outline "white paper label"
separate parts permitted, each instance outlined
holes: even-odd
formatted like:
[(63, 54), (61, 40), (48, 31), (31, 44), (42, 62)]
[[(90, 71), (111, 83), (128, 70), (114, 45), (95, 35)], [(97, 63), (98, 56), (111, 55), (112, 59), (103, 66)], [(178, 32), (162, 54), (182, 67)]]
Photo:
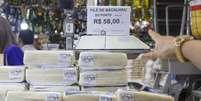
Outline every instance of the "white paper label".
[(99, 101), (112, 101), (112, 97), (108, 96), (100, 96)]
[(77, 80), (77, 74), (75, 70), (64, 70), (64, 82), (76, 82)]
[(84, 66), (91, 66), (95, 65), (95, 56), (91, 55), (86, 55), (88, 56), (81, 56), (81, 60)]
[(69, 34), (74, 33), (74, 27), (73, 23), (66, 23), (65, 27), (65, 31), (68, 35), (69, 32)]
[(59, 54), (59, 55), (58, 59), (61, 64), (66, 64), (70, 65), (71, 61), (71, 55), (69, 54)]
[(23, 76), (22, 70), (18, 69), (17, 70), (13, 70), (9, 72), (9, 79), (12, 80), (18, 80), (22, 78)]
[(69, 89), (65, 89), (65, 92), (71, 92), (80, 91), (79, 88), (73, 88)]
[(46, 99), (44, 100), (47, 101), (59, 101), (60, 99), (60, 98), (59, 94), (52, 94), (54, 93), (47, 95)]
[(66, 88), (64, 93), (65, 95), (69, 95), (80, 91), (80, 88), (78, 87), (74, 87), (70, 88)]
[(88, 6), (87, 9), (87, 32), (88, 34), (105, 35), (125, 35), (127, 36), (131, 33), (129, 32), (130, 18), (131, 8), (127, 6)]
[(121, 94), (120, 96), (122, 100), (123, 101), (134, 101), (134, 96), (131, 94)]
[(89, 84), (94, 84), (96, 80), (96, 75), (95, 74), (92, 74), (84, 76), (84, 84), (89, 85), (87, 84), (91, 85)]

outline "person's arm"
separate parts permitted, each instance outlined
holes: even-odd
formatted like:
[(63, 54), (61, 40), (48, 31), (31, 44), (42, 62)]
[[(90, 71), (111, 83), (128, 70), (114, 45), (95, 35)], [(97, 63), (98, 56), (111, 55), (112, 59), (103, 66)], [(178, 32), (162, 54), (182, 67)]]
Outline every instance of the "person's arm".
[[(159, 58), (163, 59), (172, 58), (176, 58), (175, 49), (176, 51), (175, 42), (174, 44), (175, 38), (176, 37), (166, 36), (162, 36), (158, 33), (155, 32), (151, 30), (149, 30), (149, 34), (151, 37), (155, 42), (155, 47), (152, 52), (146, 53), (144, 54), (144, 58), (151, 59), (155, 59)], [(181, 48), (182, 53), (186, 59), (187, 59), (198, 68), (201, 70), (201, 40), (193, 40), (185, 42), (182, 46), (182, 50)]]
[(201, 41), (199, 40), (193, 40), (189, 41), (183, 44), (182, 48), (182, 52), (185, 58), (186, 58), (196, 66), (200, 69), (201, 69)]

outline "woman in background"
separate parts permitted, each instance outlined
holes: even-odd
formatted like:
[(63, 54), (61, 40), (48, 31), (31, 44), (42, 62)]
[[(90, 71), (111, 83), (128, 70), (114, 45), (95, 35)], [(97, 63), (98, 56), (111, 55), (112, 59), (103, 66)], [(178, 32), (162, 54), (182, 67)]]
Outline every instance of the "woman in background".
[(7, 20), (0, 16), (0, 54), (2, 53), (4, 56), (4, 65), (23, 65), (23, 58), (24, 54), (22, 50), (18, 45), (16, 41), (16, 37), (15, 34), (12, 33), (11, 28)]

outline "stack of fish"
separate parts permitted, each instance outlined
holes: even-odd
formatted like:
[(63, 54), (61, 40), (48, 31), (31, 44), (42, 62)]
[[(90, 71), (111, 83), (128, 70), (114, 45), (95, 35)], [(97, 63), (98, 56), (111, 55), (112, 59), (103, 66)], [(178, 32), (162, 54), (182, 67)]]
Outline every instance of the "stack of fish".
[(78, 64), (80, 69), (80, 79), (79, 83), (82, 87), (84, 91), (89, 91), (93, 90), (100, 91), (110, 91), (114, 92), (115, 91), (119, 88), (126, 88), (126, 87), (128, 83), (127, 76), (127, 72), (125, 69), (125, 67), (127, 63), (127, 55), (123, 53), (119, 53), (101, 52), (82, 52), (80, 55)]
[(143, 80), (144, 78), (144, 73), (145, 71), (144, 70), (146, 62), (146, 61), (141, 59), (137, 59), (133, 60), (135, 59), (131, 59), (127, 61), (129, 62), (128, 63), (126, 67), (126, 68), (128, 75), (128, 81), (130, 82), (134, 82), (139, 81), (139, 82)]
[(0, 66), (0, 101), (5, 101), (5, 97), (6, 97), (8, 91), (22, 91), (26, 90), (26, 87), (24, 82), (25, 80), (25, 67), (23, 66)]
[(174, 98), (170, 96), (161, 94), (152, 93), (140, 91), (136, 91), (130, 90), (131, 91), (125, 90), (119, 90), (116, 92), (117, 100), (118, 101), (174, 101)]
[(45, 92), (49, 92), (47, 91), (56, 92), (61, 92), (63, 93), (74, 90), (79, 91), (79, 87), (77, 86), (73, 86), (71, 85), (78, 84), (78, 74), (77, 69), (74, 65), (75, 60), (75, 56), (73, 51), (25, 51), (24, 61), (25, 65), (29, 68), (26, 71), (26, 80), (30, 85), (30, 90), (40, 92), (38, 91)]

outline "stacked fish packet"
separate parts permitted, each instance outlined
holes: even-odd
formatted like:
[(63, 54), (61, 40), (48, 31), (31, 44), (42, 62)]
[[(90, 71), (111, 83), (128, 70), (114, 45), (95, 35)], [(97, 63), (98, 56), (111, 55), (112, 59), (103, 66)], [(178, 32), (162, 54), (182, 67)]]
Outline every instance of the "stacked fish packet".
[(5, 101), (6, 97), (6, 95), (7, 95), (9, 91), (26, 91), (27, 89), (27, 87), (25, 83), (25, 66), (0, 66), (0, 101)]
[(131, 82), (137, 82), (135, 81), (141, 82), (143, 79), (145, 74), (144, 73), (145, 68), (146, 60), (142, 60), (144, 59), (136, 58), (138, 59), (129, 59), (127, 64), (126, 68), (128, 75), (128, 81)]
[(12, 92), (8, 92), (6, 99), (6, 101), (63, 101), (63, 97), (61, 93), (55, 92), (40, 92), (24, 91), (10, 91)]
[[(80, 91), (80, 89), (78, 85), (78, 74), (76, 66), (74, 65), (75, 57), (74, 52), (72, 51), (25, 51), (24, 54), (24, 62), (27, 67), (26, 74), (25, 72), (26, 77), (26, 81), (29, 85), (29, 91), (25, 92), (9, 92), (7, 97), (7, 101), (13, 101), (13, 97), (20, 101), (33, 101), (37, 100), (44, 101), (62, 101), (62, 98), (65, 93), (70, 91)], [(20, 96), (19, 94), (24, 94), (24, 96)]]
[[(160, 72), (168, 67), (166, 62), (159, 59), (158, 59), (155, 61), (144, 58), (143, 59), (143, 54), (141, 54), (135, 59), (129, 59), (127, 64), (126, 68), (128, 75), (129, 88), (141, 90), (146, 89), (151, 89), (155, 87), (153, 86), (157, 83), (156, 81), (158, 71), (160, 74)], [(163, 77), (159, 79), (163, 81), (159, 81), (160, 85), (165, 85), (165, 79), (168, 76), (166, 75), (160, 75), (163, 76)], [(162, 80), (163, 78), (164, 80)]]
[(134, 59), (132, 58), (133, 59), (128, 59), (126, 68), (128, 75), (128, 83), (129, 89), (144, 90), (142, 89), (146, 88), (146, 85), (144, 85), (144, 80), (146, 67), (147, 59), (143, 58), (143, 54), (141, 54), (137, 56), (138, 57)]
[(145, 85), (151, 88), (155, 88), (158, 89), (156, 88), (160, 89), (159, 91), (159, 93), (160, 92), (164, 92), (162, 91), (160, 91), (161, 90), (164, 90), (162, 89), (166, 86), (169, 74), (169, 60), (159, 59), (154, 60), (156, 61), (150, 60), (148, 60), (145, 65), (144, 74), (145, 72), (143, 81), (144, 85)]
[(97, 52), (81, 52), (79, 58), (78, 62), (80, 73), (79, 84), (81, 85), (82, 91), (97, 91), (110, 92), (114, 92), (118, 90), (116, 89), (127, 89), (128, 82), (127, 77), (127, 72), (125, 69), (125, 67), (127, 63), (127, 55), (124, 53), (119, 53), (103, 52), (99, 52), (95, 51)]
[[(64, 101), (117, 101), (116, 96), (114, 93), (118, 88), (125, 88), (126, 84), (127, 86), (126, 72), (121, 67), (114, 65), (115, 64), (110, 62), (115, 61), (113, 57), (112, 59), (111, 55), (114, 55), (114, 53), (102, 52), (81, 52), (80, 55), (78, 62), (80, 75), (79, 79), (79, 83), (81, 86), (82, 91), (78, 92), (70, 93), (72, 94), (67, 94), (63, 97)], [(123, 62), (117, 59), (115, 60), (120, 64)], [(124, 79), (122, 80), (116, 80), (118, 79)], [(118, 59), (118, 55), (116, 53), (117, 57)], [(122, 60), (125, 61), (125, 59)], [(124, 56), (126, 55), (121, 55)]]
[[(141, 90), (146, 90), (153, 87), (153, 85), (155, 82), (155, 77), (153, 72), (154, 72), (162, 70), (167, 69), (167, 63), (163, 61), (157, 59), (156, 61), (150, 60), (149, 60), (142, 58), (143, 54), (141, 55), (140, 55), (135, 59), (128, 60), (128, 63), (126, 67), (128, 72), (129, 90), (119, 89), (115, 94), (117, 98), (117, 101), (174, 101), (174, 99), (173, 97), (166, 94), (162, 94), (161, 92), (157, 91), (153, 91), (155, 93), (150, 92), (143, 91)], [(130, 84), (131, 82), (132, 86)], [(155, 92), (160, 92), (158, 93)], [(160, 81), (159, 83), (161, 83)], [(133, 86), (134, 84), (134, 88)], [(153, 90), (149, 90), (151, 91)]]
[(141, 91), (133, 90), (124, 90), (120, 89), (114, 94), (116, 94), (117, 100), (118, 101), (174, 101), (174, 98), (168, 95), (164, 94), (154, 93)]
[(93, 91), (92, 91), (82, 91), (78, 92), (73, 92), (75, 93), (68, 94), (64, 96), (63, 97), (63, 101), (117, 101), (117, 98), (115, 94), (110, 92)]

